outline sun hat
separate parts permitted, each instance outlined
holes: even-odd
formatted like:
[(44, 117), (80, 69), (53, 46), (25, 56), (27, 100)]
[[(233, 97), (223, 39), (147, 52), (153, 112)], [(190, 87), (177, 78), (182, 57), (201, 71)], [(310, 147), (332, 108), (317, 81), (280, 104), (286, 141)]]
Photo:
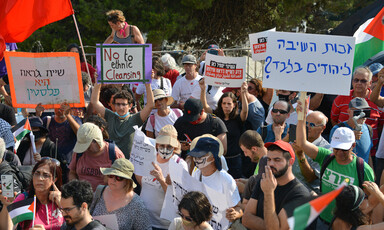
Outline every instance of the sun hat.
[(330, 144), (332, 148), (342, 149), (343, 150), (349, 150), (355, 142), (355, 137), (354, 132), (350, 129), (346, 127), (340, 127), (336, 129), (331, 139), (331, 143)]
[(101, 173), (106, 176), (108, 175), (112, 175), (121, 177), (127, 179), (132, 180), (133, 184), (133, 188), (137, 187), (136, 186), (136, 185), (133, 181), (132, 176), (134, 171), (134, 167), (132, 163), (127, 159), (123, 158), (118, 158), (120, 159), (116, 159), (110, 168), (100, 168)]
[(190, 146), (190, 150), (193, 150), (195, 147), (197, 142), (200, 138), (207, 137), (215, 139), (219, 144), (219, 150), (218, 155), (219, 157), (223, 156), (224, 152), (224, 148), (222, 142), (215, 136), (211, 134), (205, 134), (200, 136), (199, 136), (193, 139)]
[(99, 127), (92, 123), (86, 122), (80, 126), (77, 132), (77, 141), (75, 146), (73, 150), (74, 152), (79, 153), (85, 152), (88, 148), (93, 140), (94, 140), (98, 143), (100, 147), (103, 147), (104, 145), (103, 137), (102, 132)]
[(220, 145), (220, 141), (218, 141), (211, 137), (201, 137), (201, 138), (197, 140), (196, 144), (192, 150), (188, 153), (188, 155), (194, 157), (199, 158), (211, 152), (214, 157), (216, 167), (219, 171), (222, 169), (221, 160), (219, 156)]
[(168, 98), (167, 105), (167, 106), (171, 106), (169, 105), (173, 104), (174, 100), (172, 96), (167, 96), (163, 90), (161, 89), (155, 89), (154, 91), (153, 89), (154, 101), (155, 101), (159, 99), (166, 98)]
[(177, 138), (178, 134), (176, 129), (175, 129), (173, 125), (168, 124), (168, 125), (163, 126), (159, 132), (156, 138), (156, 144), (161, 144), (168, 145), (168, 144), (175, 148), (178, 148), (179, 146), (179, 142)]
[(280, 140), (278, 140), (274, 142), (269, 142), (264, 144), (266, 145), (264, 145), (267, 149), (270, 146), (275, 145), (281, 148), (281, 149), (290, 153), (291, 158), (295, 159), (295, 153), (291, 145), (287, 142)]

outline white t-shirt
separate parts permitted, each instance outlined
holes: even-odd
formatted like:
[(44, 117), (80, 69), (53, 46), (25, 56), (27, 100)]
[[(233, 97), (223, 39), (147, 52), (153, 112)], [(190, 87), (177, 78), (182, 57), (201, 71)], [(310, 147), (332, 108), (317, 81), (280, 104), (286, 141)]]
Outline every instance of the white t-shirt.
[[(155, 136), (158, 136), (158, 134), (162, 127), (163, 127), (168, 124), (173, 125), (178, 118), (178, 116), (174, 111), (174, 109), (170, 109), (170, 113), (166, 116), (165, 117), (159, 116), (157, 112), (155, 113), (154, 114), (154, 119), (155, 129), (152, 127), (152, 122), (151, 117), (149, 118), (145, 129), (148, 131), (152, 132), (155, 130), (155, 133), (154, 131)], [(179, 111), (180, 116), (184, 115), (183, 114), (183, 113), (180, 109), (176, 109)]]
[[(224, 89), (223, 87), (213, 86), (212, 87), (209, 91), (209, 92), (206, 92), (206, 99), (209, 106), (214, 110), (217, 108), (217, 104), (221, 96), (223, 95), (222, 90)], [(191, 97), (198, 99), (200, 99), (201, 91), (201, 90), (200, 86), (196, 87), (195, 87), (193, 92), (192, 93)], [(206, 85), (206, 90), (208, 91), (208, 85)]]
[[(140, 197), (141, 197), (149, 212), (149, 214), (152, 224), (152, 226), (157, 228), (168, 229), (170, 221), (160, 218), (161, 211), (165, 196), (165, 193), (160, 183), (156, 178), (151, 176), (149, 177), (143, 176), (141, 180), (142, 187)], [(166, 177), (169, 173), (169, 161), (165, 163), (158, 163), (156, 159), (156, 164), (158, 164), (162, 171), (163, 176)], [(188, 171), (187, 163), (176, 155), (174, 155), (169, 159), (177, 162), (179, 158), (179, 162), (186, 171)]]
[[(223, 170), (220, 171), (216, 170), (212, 175), (205, 177), (206, 176), (201, 176), (202, 180), (201, 181), (208, 186), (216, 191), (227, 195), (227, 202), (229, 207), (233, 207), (237, 205), (240, 201), (241, 200), (239, 192), (235, 181), (230, 174)], [(201, 171), (198, 169), (192, 173), (192, 177), (193, 177), (200, 181), (200, 177)]]
[(184, 102), (191, 97), (192, 93), (193, 92), (195, 87), (200, 88), (199, 85), (198, 81), (202, 78), (201, 77), (200, 75), (197, 75), (195, 79), (191, 80), (188, 80), (184, 77), (183, 77), (176, 81), (173, 87), (172, 96), (173, 97), (175, 101), (182, 102)]
[[(167, 96), (170, 96), (172, 93), (172, 87), (171, 83), (169, 79), (163, 77), (163, 90)], [(145, 84), (139, 84), (136, 90), (136, 94), (140, 95), (144, 94), (144, 104), (146, 104), (147, 103), (146, 94)], [(160, 89), (161, 83), (161, 78), (157, 79), (152, 79), (151, 86), (151, 90)]]

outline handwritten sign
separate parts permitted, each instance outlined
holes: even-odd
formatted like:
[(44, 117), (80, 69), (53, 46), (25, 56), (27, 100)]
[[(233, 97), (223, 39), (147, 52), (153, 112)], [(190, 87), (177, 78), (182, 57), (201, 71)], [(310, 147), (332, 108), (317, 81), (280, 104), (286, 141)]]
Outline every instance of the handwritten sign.
[(268, 32), (268, 39), (265, 63), (264, 68), (263, 87), (295, 91), (304, 91), (330, 94), (349, 95), (350, 86), (353, 69), (353, 62), (355, 42), (353, 37), (308, 34), (279, 32)]
[(19, 108), (35, 108), (38, 103), (42, 103), (44, 108), (59, 108), (61, 103), (66, 102), (72, 107), (85, 107), (79, 56), (77, 53), (69, 52), (41, 53), (9, 52), (5, 52), (5, 61), (7, 66), (13, 106)]
[(188, 172), (180, 165), (173, 161), (170, 161), (169, 169), (170, 175), (172, 182), (172, 189), (168, 186), (160, 217), (172, 221), (177, 216), (177, 207), (183, 196), (187, 193), (191, 191), (199, 191), (205, 194), (212, 205), (213, 215), (209, 222), (214, 230), (223, 230), (228, 229), (229, 223), (225, 216), (226, 215), (226, 211), (229, 207), (227, 200), (226, 195), (216, 191), (201, 182), (190, 176)]
[(132, 44), (128, 45), (114, 44), (98, 44), (96, 51), (96, 58), (98, 69), (98, 82), (105, 83), (136, 83), (141, 82), (143, 83), (151, 81), (152, 61), (152, 44)]
[(249, 37), (252, 54), (252, 59), (255, 61), (260, 61), (265, 60), (265, 55), (267, 46), (267, 42), (268, 38), (267, 35), (269, 31), (276, 31), (276, 28), (273, 28), (273, 29), (257, 33), (249, 34)]
[(225, 57), (211, 54), (207, 53), (206, 56), (205, 69), (204, 76), (206, 76), (205, 81), (208, 85), (227, 87), (240, 87), (243, 82), (245, 78), (246, 68), (246, 57)]
[(130, 157), (129, 161), (130, 160), (134, 166), (134, 173), (140, 176), (151, 176), (150, 172), (153, 168), (152, 162), (155, 162), (156, 158), (156, 140), (148, 137), (137, 127), (139, 126), (134, 126), (135, 131), (132, 148)]

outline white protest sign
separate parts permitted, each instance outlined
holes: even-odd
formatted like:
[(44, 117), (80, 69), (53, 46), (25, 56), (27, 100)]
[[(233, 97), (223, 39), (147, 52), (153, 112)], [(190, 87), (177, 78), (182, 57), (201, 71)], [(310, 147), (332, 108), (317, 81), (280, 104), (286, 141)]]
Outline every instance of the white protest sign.
[(134, 126), (135, 132), (131, 151), (130, 160), (134, 166), (134, 174), (141, 176), (151, 176), (150, 171), (154, 169), (152, 162), (155, 162), (156, 158), (156, 140), (148, 137), (136, 126)]
[(109, 215), (93, 216), (93, 219), (100, 221), (103, 224), (108, 228), (114, 230), (119, 230), (118, 222), (117, 219), (116, 214), (111, 214)]
[(268, 32), (268, 39), (266, 56), (264, 70), (263, 87), (268, 88), (280, 89), (294, 91), (301, 91), (342, 95), (349, 95), (350, 90), (351, 78), (353, 71), (353, 63), (355, 43), (355, 38), (351, 37), (295, 33), (277, 32)]
[(188, 172), (180, 165), (173, 161), (170, 161), (169, 170), (170, 175), (172, 182), (172, 190), (168, 187), (163, 205), (161, 215), (160, 217), (172, 221), (177, 215), (177, 207), (183, 196), (187, 193), (191, 191), (199, 191), (205, 194), (210, 202), (212, 206), (213, 212), (213, 216), (209, 222), (214, 230), (226, 230), (229, 226), (229, 221), (225, 218), (226, 211), (229, 207), (226, 195), (216, 191), (201, 182), (190, 176)]
[(224, 87), (240, 87), (243, 82), (245, 78), (246, 70), (246, 57), (229, 57), (214, 55), (207, 53), (206, 56), (204, 76), (205, 76), (205, 83), (208, 85)]
[(268, 38), (267, 35), (269, 31), (276, 31), (276, 28), (273, 28), (273, 29), (261, 32), (250, 34), (249, 33), (250, 46), (252, 53), (252, 59), (255, 61), (260, 61), (265, 60), (265, 55), (267, 46), (267, 42)]
[(45, 108), (59, 108), (61, 103), (65, 102), (74, 107), (84, 107), (84, 95), (83, 91), (79, 57), (78, 53), (68, 52), (36, 53), (12, 52), (5, 52), (5, 59), (8, 73), (13, 106), (19, 108), (35, 108), (38, 103), (42, 103)]

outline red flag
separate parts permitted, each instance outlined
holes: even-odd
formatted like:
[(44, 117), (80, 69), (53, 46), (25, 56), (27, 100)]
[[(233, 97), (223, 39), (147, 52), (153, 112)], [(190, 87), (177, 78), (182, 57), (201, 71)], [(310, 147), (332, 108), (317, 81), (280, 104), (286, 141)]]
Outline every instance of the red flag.
[(384, 8), (381, 9), (381, 10), (374, 18), (365, 29), (364, 32), (369, 34), (379, 39), (384, 41), (384, 26), (382, 22), (382, 21), (384, 14)]

